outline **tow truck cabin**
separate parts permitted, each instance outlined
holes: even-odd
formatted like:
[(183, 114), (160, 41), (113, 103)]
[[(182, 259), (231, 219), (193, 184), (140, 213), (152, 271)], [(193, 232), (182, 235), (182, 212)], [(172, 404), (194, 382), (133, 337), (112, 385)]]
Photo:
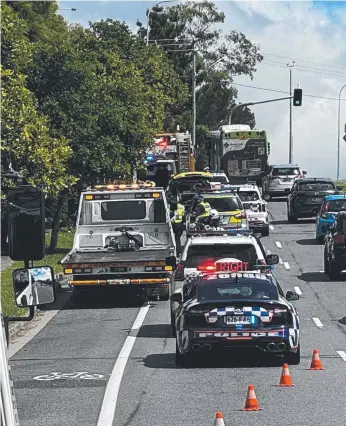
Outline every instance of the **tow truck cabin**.
[(89, 290), (109, 286), (137, 285), (136, 290), (140, 287), (147, 297), (160, 296), (163, 300), (169, 297), (172, 275), (176, 253), (175, 241), (169, 216), (169, 210), (163, 188), (155, 188), (153, 183), (147, 183), (142, 185), (102, 185), (86, 191), (81, 194), (73, 248), (61, 262), (70, 285), (76, 293), (82, 290)]

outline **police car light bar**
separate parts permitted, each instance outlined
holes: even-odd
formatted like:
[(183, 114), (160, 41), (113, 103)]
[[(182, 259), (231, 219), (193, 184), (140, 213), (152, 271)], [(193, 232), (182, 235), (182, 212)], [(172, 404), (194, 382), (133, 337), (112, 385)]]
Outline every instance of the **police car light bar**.
[(202, 236), (230, 236), (245, 235), (243, 236), (252, 235), (254, 233), (252, 229), (239, 229), (235, 228), (233, 229), (209, 230), (197, 231), (199, 230), (189, 230), (189, 234), (193, 237)]

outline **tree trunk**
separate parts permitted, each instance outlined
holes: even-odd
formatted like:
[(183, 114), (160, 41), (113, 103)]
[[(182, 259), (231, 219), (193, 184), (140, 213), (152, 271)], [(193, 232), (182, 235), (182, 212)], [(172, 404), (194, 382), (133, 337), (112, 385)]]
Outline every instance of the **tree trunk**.
[(51, 238), (49, 247), (48, 251), (49, 253), (53, 253), (56, 251), (58, 242), (58, 237), (60, 225), (60, 221), (63, 209), (68, 193), (68, 189), (65, 189), (59, 194), (57, 202), (57, 207), (55, 213), (53, 217), (52, 225)]

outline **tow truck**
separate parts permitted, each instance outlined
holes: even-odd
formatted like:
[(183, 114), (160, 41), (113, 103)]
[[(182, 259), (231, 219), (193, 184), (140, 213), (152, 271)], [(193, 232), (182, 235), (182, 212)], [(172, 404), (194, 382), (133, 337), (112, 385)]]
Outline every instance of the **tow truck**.
[(176, 246), (169, 214), (169, 209), (163, 188), (156, 188), (154, 182), (131, 184), (119, 182), (115, 184), (103, 185), (97, 185), (93, 188), (89, 188), (81, 193), (75, 234), (72, 250), (61, 260), (65, 277), (72, 288), (75, 296), (85, 291), (96, 290), (100, 291), (106, 287), (135, 291), (146, 298), (160, 298), (165, 301), (169, 298), (173, 271), (176, 260)]

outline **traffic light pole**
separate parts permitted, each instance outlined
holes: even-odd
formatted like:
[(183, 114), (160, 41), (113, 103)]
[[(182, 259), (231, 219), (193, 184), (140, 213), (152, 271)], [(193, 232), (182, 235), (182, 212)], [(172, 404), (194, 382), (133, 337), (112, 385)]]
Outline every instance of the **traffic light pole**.
[(250, 106), (260, 104), (270, 103), (280, 101), (286, 100), (293, 99), (293, 96), (289, 96), (289, 97), (278, 98), (264, 101), (252, 102), (245, 103), (241, 104), (239, 104), (232, 109), (230, 114), (229, 121), (230, 126), (232, 123), (232, 116), (235, 110), (242, 107)]

